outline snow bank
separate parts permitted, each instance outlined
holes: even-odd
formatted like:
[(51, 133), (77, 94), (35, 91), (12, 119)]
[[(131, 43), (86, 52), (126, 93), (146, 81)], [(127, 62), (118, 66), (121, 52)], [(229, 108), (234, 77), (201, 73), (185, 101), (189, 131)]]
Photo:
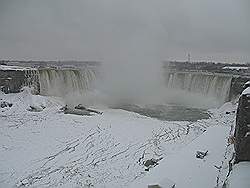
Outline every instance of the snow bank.
[[(59, 98), (45, 97), (31, 94), (30, 90), (25, 90), (21, 93), (1, 95), (0, 99), (13, 103), (12, 108), (4, 108), (0, 113), (0, 187), (10, 188), (15, 186), (40, 187), (89, 187), (93, 186), (97, 188), (123, 187), (140, 188), (155, 183), (168, 186), (175, 182), (178, 187), (206, 188), (215, 185), (217, 170), (214, 165), (220, 166), (230, 125), (232, 124), (235, 114), (215, 111), (211, 119), (194, 122), (173, 122), (161, 121), (121, 110), (107, 109), (98, 109), (104, 114), (89, 117), (63, 114), (59, 110), (64, 104)], [(144, 162), (150, 159), (158, 159), (163, 157), (158, 166), (145, 171)], [(202, 160), (195, 158), (196, 150), (208, 150), (208, 155)], [(44, 110), (40, 112), (31, 112), (26, 110), (31, 104), (37, 106), (45, 106)]]
[(221, 69), (225, 69), (238, 70), (246, 70), (250, 68), (248, 67), (244, 66), (246, 67), (234, 66), (226, 66)]
[(37, 69), (29, 67), (14, 66), (0, 65), (0, 70), (8, 70), (17, 71), (32, 70), (37, 70)]
[[(175, 182), (177, 188), (201, 188), (208, 188), (215, 187), (216, 183), (216, 178), (218, 174), (218, 170), (215, 166), (219, 167), (224, 158), (224, 153), (227, 143), (227, 137), (231, 128), (227, 126), (215, 126), (209, 128), (204, 134), (195, 140), (189, 145), (180, 151), (166, 157), (162, 162), (160, 166), (152, 170), (152, 172), (145, 177), (139, 182), (135, 182), (131, 187), (144, 188), (151, 184), (151, 182), (160, 182), (164, 179), (167, 178)], [(208, 154), (203, 160), (195, 158), (196, 151), (205, 151), (208, 150)], [(164, 184), (160, 185), (163, 188), (164, 188)]]
[(250, 81), (247, 81), (244, 85), (244, 86), (249, 85), (250, 85)]
[(242, 93), (242, 95), (246, 95), (250, 94), (250, 87), (247, 87)]
[(250, 186), (250, 162), (241, 162), (233, 166), (233, 169), (228, 179), (227, 185), (226, 188), (249, 188)]

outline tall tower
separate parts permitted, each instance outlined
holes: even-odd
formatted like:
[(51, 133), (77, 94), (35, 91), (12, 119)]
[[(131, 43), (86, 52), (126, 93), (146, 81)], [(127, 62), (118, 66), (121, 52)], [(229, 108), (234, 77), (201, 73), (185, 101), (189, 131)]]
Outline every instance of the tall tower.
[(191, 56), (189, 52), (188, 55), (188, 63), (191, 63)]

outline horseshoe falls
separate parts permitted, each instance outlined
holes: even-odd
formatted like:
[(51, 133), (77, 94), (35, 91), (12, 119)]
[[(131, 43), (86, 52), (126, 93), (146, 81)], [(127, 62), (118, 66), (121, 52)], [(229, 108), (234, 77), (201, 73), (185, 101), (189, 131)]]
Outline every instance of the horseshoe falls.
[(232, 76), (223, 74), (198, 72), (175, 72), (173, 73), (168, 73), (166, 77), (166, 84), (168, 89), (171, 90), (179, 91), (179, 92), (183, 91), (186, 93), (199, 95), (203, 97), (205, 98), (203, 99), (210, 98), (216, 100), (217, 103), (222, 104), (227, 101), (229, 100), (231, 83), (232, 81)]
[(37, 71), (39, 71), (40, 95), (60, 96), (62, 97), (67, 95), (70, 93), (77, 93), (82, 94), (84, 93), (91, 88), (91, 85), (96, 78), (96, 71), (90, 68), (78, 69), (54, 69), (48, 68), (50, 69), (41, 69)]

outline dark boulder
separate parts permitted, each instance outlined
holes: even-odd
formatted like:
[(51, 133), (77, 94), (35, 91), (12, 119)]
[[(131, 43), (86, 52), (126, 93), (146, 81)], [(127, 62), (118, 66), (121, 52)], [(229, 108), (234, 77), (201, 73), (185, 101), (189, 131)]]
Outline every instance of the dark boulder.
[(30, 106), (27, 110), (31, 112), (39, 112), (43, 111), (44, 107), (42, 106)]
[(13, 104), (5, 101), (1, 101), (0, 103), (0, 107), (3, 108), (8, 107), (12, 107)]
[(237, 163), (241, 161), (250, 161), (250, 94), (242, 94), (239, 100), (239, 101), (236, 118), (236, 124), (234, 136), (235, 138), (235, 154), (236, 152), (235, 159), (235, 163)]
[(81, 104), (77, 104), (79, 105), (75, 106), (75, 109), (83, 110), (91, 112), (98, 114), (102, 114), (104, 112), (99, 112), (99, 111), (87, 108)]
[(197, 151), (196, 154), (196, 158), (203, 159), (204, 159), (205, 155), (206, 157), (208, 153), (208, 149), (206, 152), (201, 151)]
[(67, 114), (81, 115), (90, 116), (92, 115), (91, 112), (90, 112), (86, 110), (72, 109), (67, 108), (67, 109), (64, 110), (64, 113)]

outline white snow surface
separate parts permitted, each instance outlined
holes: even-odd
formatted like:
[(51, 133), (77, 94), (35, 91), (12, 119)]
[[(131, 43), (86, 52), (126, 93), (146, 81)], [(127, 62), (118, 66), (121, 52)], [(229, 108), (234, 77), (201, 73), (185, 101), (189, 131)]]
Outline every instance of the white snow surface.
[(247, 87), (244, 91), (243, 89), (242, 95), (246, 95), (250, 94), (250, 87)]
[(249, 85), (250, 83), (250, 81), (248, 81), (243, 85)]
[[(174, 182), (178, 188), (184, 187), (197, 188), (210, 188), (221, 184), (225, 178), (226, 169), (224, 175), (215, 165), (227, 169), (226, 162), (228, 149), (227, 138), (231, 132), (235, 117), (235, 106), (229, 103), (218, 109), (211, 110), (212, 118), (205, 120), (200, 120), (196, 122), (178, 122), (162, 121), (139, 115), (135, 113), (101, 107), (96, 110), (103, 111), (103, 115), (87, 116), (81, 116), (65, 114), (58, 110), (65, 104), (58, 98), (47, 97), (36, 95), (31, 95), (27, 89), (21, 93), (15, 94), (0, 94), (0, 101), (5, 101), (13, 103), (13, 107), (0, 108), (0, 187), (8, 188), (15, 187), (78, 187), (118, 188), (123, 187), (139, 188), (154, 184), (161, 184), (161, 187), (168, 187)], [(163, 158), (158, 165), (145, 172), (144, 162), (151, 158), (156, 159)], [(44, 110), (40, 112), (32, 112), (25, 110), (31, 106), (45, 106)], [(203, 159), (197, 159), (195, 155), (197, 150), (202, 151), (208, 150), (208, 155)], [(231, 111), (230, 115), (224, 112)]]
[(0, 70), (10, 70), (17, 71), (32, 70), (37, 70), (37, 69), (29, 67), (14, 66), (6, 65), (0, 65)]
[(233, 167), (233, 168), (232, 172), (229, 177), (228, 179), (227, 188), (249, 188), (250, 186), (250, 180), (249, 182), (250, 176), (250, 162), (241, 162), (237, 164)]
[(226, 66), (221, 69), (225, 69), (238, 70), (246, 70), (250, 68), (246, 66), (245, 67), (233, 66), (232, 66)]

